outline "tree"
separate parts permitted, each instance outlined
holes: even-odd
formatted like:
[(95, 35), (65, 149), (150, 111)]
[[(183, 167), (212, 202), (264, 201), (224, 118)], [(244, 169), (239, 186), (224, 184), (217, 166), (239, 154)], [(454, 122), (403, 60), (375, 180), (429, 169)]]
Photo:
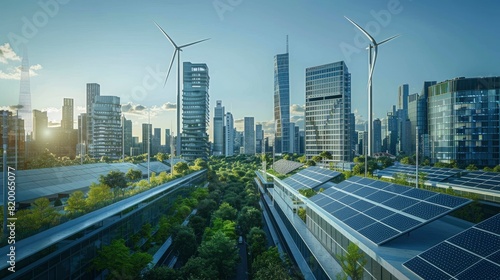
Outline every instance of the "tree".
[(186, 172), (189, 171), (189, 167), (186, 162), (179, 162), (174, 165), (174, 174), (177, 175), (185, 175)]
[(207, 198), (200, 201), (197, 208), (198, 210), (197, 214), (204, 218), (209, 218), (211, 215), (213, 211), (217, 209), (217, 203), (215, 200)]
[(473, 171), (478, 170), (478, 167), (477, 169), (476, 165), (473, 164), (469, 164), (466, 168), (466, 170)]
[(196, 237), (192, 228), (184, 226), (180, 226), (177, 230), (173, 235), (173, 240), (172, 244), (175, 252), (177, 253), (179, 261), (182, 263), (187, 262), (188, 258), (195, 254), (197, 247)]
[(153, 157), (155, 157), (157, 161), (162, 162), (167, 159), (168, 159), (168, 155), (164, 153), (159, 152)]
[(309, 161), (306, 161), (305, 165), (310, 166), (316, 166), (316, 162), (312, 160), (307, 160)]
[(207, 162), (201, 158), (198, 158), (194, 160), (194, 166), (198, 167), (198, 169), (206, 169), (208, 166)]
[(92, 183), (86, 199), (86, 204), (91, 208), (97, 208), (103, 205), (112, 199), (113, 195), (109, 187), (110, 186), (105, 185)]
[(86, 203), (84, 195), (85, 194), (81, 191), (74, 191), (70, 196), (67, 201), (67, 206), (64, 207), (64, 210), (67, 211), (72, 214), (79, 213), (84, 211), (86, 207)]
[(190, 218), (188, 226), (192, 228), (196, 237), (198, 241), (200, 241), (207, 223), (206, 219), (198, 215), (195, 215)]
[(312, 161), (316, 162), (314, 163), (319, 163), (321, 162), (323, 158), (319, 155), (314, 156), (312, 157)]
[(262, 225), (262, 214), (260, 210), (254, 207), (245, 206), (240, 212), (238, 219), (238, 224), (240, 227), (243, 234), (245, 235), (249, 233), (251, 228), (256, 227), (260, 228)]
[[(213, 263), (208, 259), (203, 258), (199, 257), (190, 258), (187, 262), (181, 269), (182, 279), (218, 279), (218, 273), (213, 266)], [(166, 279), (171, 279), (169, 278), (163, 278)]]
[(360, 280), (363, 278), (364, 268), (365, 263), (366, 265), (366, 260), (363, 253), (355, 243), (349, 243), (346, 254), (337, 254), (337, 258), (345, 274), (346, 274), (353, 280)]
[(266, 234), (265, 233), (261, 228), (257, 227), (252, 227), (247, 236), (247, 240), (249, 244), (249, 247), (252, 258), (255, 258), (266, 250), (267, 242)]
[(125, 176), (128, 181), (133, 182), (141, 179), (142, 177), (142, 172), (139, 170), (135, 170), (137, 169), (130, 168), (125, 175)]
[(113, 171), (115, 170), (111, 171), (106, 175), (100, 175), (99, 180), (100, 183), (108, 186), (116, 193), (117, 190), (126, 188), (127, 186), (126, 178), (124, 173), (119, 171)]
[(297, 213), (300, 218), (304, 221), (305, 224), (306, 221), (306, 209), (302, 208), (304, 207), (299, 207)]
[(157, 266), (147, 271), (142, 277), (142, 279), (147, 280), (156, 280), (173, 279), (171, 280), (181, 279), (180, 273), (176, 270), (172, 268), (169, 268), (165, 266)]
[(60, 214), (50, 205), (50, 201), (46, 198), (37, 198), (32, 204), (32, 216), (35, 222), (41, 227), (49, 227), (55, 225), (59, 223)]
[(257, 280), (278, 279), (285, 279), (287, 280), (292, 279), (288, 274), (284, 264), (280, 257), (277, 247), (271, 247), (266, 251), (256, 257), (252, 264), (253, 279)]
[(226, 236), (221, 232), (219, 231), (214, 234), (214, 237), (209, 240), (202, 242), (198, 250), (200, 258), (206, 259), (208, 264), (212, 266), (217, 272), (217, 277), (212, 279), (229, 279), (235, 274), (236, 266), (239, 260), (238, 249), (236, 245), (236, 241), (231, 239)]
[(213, 215), (215, 219), (216, 218), (220, 218), (223, 220), (236, 220), (237, 210), (231, 206), (231, 205), (226, 202), (222, 203), (218, 210), (215, 211)]

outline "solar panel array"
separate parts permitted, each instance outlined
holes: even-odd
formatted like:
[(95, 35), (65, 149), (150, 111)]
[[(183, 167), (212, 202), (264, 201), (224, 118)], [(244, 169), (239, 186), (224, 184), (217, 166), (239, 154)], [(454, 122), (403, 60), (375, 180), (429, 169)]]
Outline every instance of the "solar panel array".
[(325, 169), (318, 167), (310, 167), (303, 170), (289, 177), (284, 179), (283, 182), (287, 184), (296, 190), (303, 189), (313, 189), (338, 176), (342, 174), (341, 173), (327, 169)]
[(496, 280), (500, 279), (500, 213), (440, 243), (435, 246), (411, 259), (402, 265), (423, 279), (492, 279)]
[[(426, 180), (429, 181), (440, 182), (446, 179), (456, 175), (462, 171), (461, 169), (443, 168), (431, 167), (419, 167), (419, 173), (426, 173)], [(379, 176), (396, 178), (395, 177), (396, 174), (405, 174), (412, 178), (416, 177), (415, 176), (415, 166), (409, 165), (404, 165), (398, 164), (400, 165), (394, 165), (382, 170), (379, 170), (377, 174)]]
[(462, 187), (474, 188), (486, 190), (500, 191), (500, 173), (494, 172), (472, 171), (467, 172), (469, 173), (464, 174), (457, 178), (450, 178), (447, 182), (452, 186), (454, 185)]
[(277, 161), (273, 164), (273, 169), (277, 172), (281, 174), (287, 174), (303, 166), (303, 164), (298, 162), (282, 159)]
[(339, 220), (375, 244), (380, 245), (442, 216), (470, 202), (471, 200), (452, 196), (376, 180), (358, 177), (352, 177), (310, 198), (310, 200)]

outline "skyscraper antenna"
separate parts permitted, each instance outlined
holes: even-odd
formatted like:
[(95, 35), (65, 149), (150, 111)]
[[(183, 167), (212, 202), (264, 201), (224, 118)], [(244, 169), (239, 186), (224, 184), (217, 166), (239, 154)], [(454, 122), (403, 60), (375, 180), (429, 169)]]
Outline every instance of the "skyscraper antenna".
[(286, 37), (286, 53), (290, 52), (289, 51), (288, 34)]

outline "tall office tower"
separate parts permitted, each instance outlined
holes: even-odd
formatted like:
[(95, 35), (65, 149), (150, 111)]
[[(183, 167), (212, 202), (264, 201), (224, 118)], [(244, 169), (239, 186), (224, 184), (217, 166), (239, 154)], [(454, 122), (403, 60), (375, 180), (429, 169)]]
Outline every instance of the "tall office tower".
[(406, 120), (408, 120), (408, 104), (409, 88), (408, 84), (404, 84), (398, 87), (398, 101), (397, 108), (398, 126), (399, 150), (407, 155), (411, 155), (411, 131), (410, 123)]
[(289, 141), (289, 148), (290, 146), (288, 153), (292, 153), (292, 155), (295, 151), (296, 142), (295, 131), (295, 123), (291, 122), (289, 124), (289, 130), (290, 134)]
[(351, 134), (349, 122), (351, 111), (351, 76), (344, 62), (339, 62), (313, 67), (306, 69), (306, 104), (305, 119), (306, 141), (306, 157), (308, 160), (324, 151), (330, 152), (333, 158), (331, 162), (342, 162), (351, 161)]
[(105, 156), (111, 159), (119, 159), (122, 155), (122, 138), (121, 115), (121, 110), (120, 97), (114, 96), (95, 96), (91, 114), (92, 126), (91, 132), (92, 138), (89, 145), (89, 153), (92, 158), (100, 158)]
[(365, 155), (367, 152), (367, 147), (368, 143), (367, 139), (368, 135), (367, 131), (358, 131), (358, 146), (357, 153), (360, 155)]
[(142, 154), (147, 153), (148, 153), (148, 140), (149, 142), (149, 149), (151, 155), (152, 153), (152, 141), (153, 135), (152, 136), (153, 131), (152, 128), (152, 124), (143, 123), (142, 126), (142, 143), (141, 152)]
[(397, 143), (398, 141), (398, 119), (395, 113), (395, 109), (394, 107), (393, 112), (389, 112), (388, 111), (387, 116), (384, 120), (387, 133), (383, 143), (383, 150), (391, 154), (392, 155), (397, 155), (397, 151), (398, 147)]
[(299, 126), (294, 126), (294, 153), (299, 153), (300, 147), (300, 130)]
[(397, 109), (399, 109), (404, 110), (405, 114), (406, 115), (407, 115), (408, 105), (409, 88), (408, 84), (404, 84), (398, 87), (398, 104)]
[(254, 117), (244, 117), (244, 146), (243, 144), (245, 154), (251, 155), (255, 154), (255, 138), (254, 121)]
[(286, 153), (290, 152), (290, 132), (289, 128), (290, 116), (290, 101), (289, 78), (289, 65), (288, 42), (288, 36), (287, 39), (287, 46), (286, 53), (276, 55), (274, 58), (274, 118), (276, 130), (275, 133), (275, 153)]
[(170, 129), (165, 129), (165, 152), (170, 154), (171, 152), (171, 139), (172, 141), (171, 136)]
[[(0, 142), (3, 150), (3, 137), (4, 113), (6, 118), (7, 128), (7, 165), (11, 167), (18, 169), (25, 169), (25, 160), (26, 156), (25, 149), (26, 142), (24, 121), (20, 115), (13, 116), (12, 112), (5, 110), (0, 110)], [(3, 158), (4, 154), (2, 152), (0, 155), (0, 168), (3, 168)], [(16, 135), (17, 137), (17, 163), (16, 160)]]
[(430, 142), (431, 158), (432, 162), (444, 162), (448, 163), (453, 160), (457, 162), (459, 166), (464, 167), (473, 164), (480, 168), (487, 166), (492, 167), (500, 164), (500, 77), (473, 78), (458, 78), (441, 82), (429, 87), (428, 106), (428, 126)]
[(19, 103), (22, 107), (18, 110), (19, 118), (24, 120), (24, 131), (26, 136), (25, 139), (30, 141), (33, 130), (33, 118), (31, 106), (30, 78), (29, 71), (30, 67), (26, 48), (24, 51), (21, 68), (20, 90), (19, 99)]
[(224, 139), (225, 143), (224, 147), (225, 151), (224, 152), (225, 156), (233, 156), (234, 154), (234, 144), (235, 140), (234, 129), (234, 120), (232, 114), (228, 111), (225, 115), (225, 123), (226, 125), (224, 131)]
[(299, 140), (300, 142), (299, 151), (298, 153), (302, 155), (303, 154), (305, 154), (305, 132), (304, 130), (300, 130), (299, 133)]
[(152, 144), (152, 155), (155, 155), (161, 151), (161, 128), (154, 128), (154, 133), (152, 139), (151, 146)]
[(93, 109), (93, 105), (97, 96), (100, 96), (100, 85), (96, 83), (87, 83), (86, 86), (86, 111), (87, 121), (86, 144), (89, 148), (92, 143), (93, 136), (92, 133), (93, 117), (92, 113)]
[(356, 122), (355, 115), (356, 114), (353, 113), (349, 114), (349, 124), (351, 135), (351, 158), (354, 158), (356, 154), (358, 142), (356, 128)]
[(234, 138), (234, 152), (235, 150), (236, 154), (240, 154), (241, 148), (243, 148), (244, 142), (244, 133), (240, 131), (237, 131), (235, 127), (233, 132)]
[(188, 62), (183, 62), (183, 87), (182, 120), (182, 125), (183, 129), (181, 139), (181, 154), (185, 160), (191, 161), (199, 158), (207, 160), (210, 146), (209, 144), (207, 130), (209, 119), (209, 70), (207, 65), (203, 63), (196, 64)]
[(86, 113), (81, 113), (78, 117), (78, 141), (79, 145), (76, 152), (77, 155), (86, 155), (87, 153), (86, 138), (87, 140), (87, 122), (88, 118)]
[(38, 146), (41, 144), (45, 144), (47, 132), (48, 124), (48, 119), (47, 112), (45, 111), (33, 110), (32, 113), (33, 117), (32, 128), (33, 133), (32, 134), (32, 140), (36, 141)]
[(264, 132), (262, 126), (262, 124), (258, 124), (255, 126), (255, 130), (256, 148), (256, 153), (261, 154), (259, 153), (263, 153), (263, 147), (264, 141), (263, 143), (264, 137)]
[(124, 154), (127, 155), (131, 156), (131, 147), (133, 146), (132, 133), (132, 120), (128, 120), (124, 117), (122, 118), (123, 122), (122, 125), (124, 126), (123, 129), (123, 133), (124, 141), (123, 146), (124, 150)]
[(412, 154), (416, 152), (416, 128), (418, 125), (419, 143), (419, 154), (425, 157), (429, 157), (430, 155), (428, 131), (428, 118), (427, 111), (428, 95), (429, 87), (436, 84), (436, 81), (425, 81), (420, 95), (417, 94), (409, 96), (408, 114), (411, 124), (412, 152)]
[(373, 122), (373, 153), (380, 153), (382, 150), (382, 139), (381, 124), (381, 120), (377, 118)]
[(214, 146), (213, 151), (213, 155), (215, 155), (219, 156), (224, 154), (223, 145), (224, 147), (224, 106), (223, 108), (221, 99), (216, 101), (216, 106), (214, 110), (213, 135)]
[(64, 98), (63, 100), (62, 115), (61, 128), (64, 130), (72, 130), (74, 126), (73, 124), (74, 122), (74, 103), (73, 99), (69, 98)]

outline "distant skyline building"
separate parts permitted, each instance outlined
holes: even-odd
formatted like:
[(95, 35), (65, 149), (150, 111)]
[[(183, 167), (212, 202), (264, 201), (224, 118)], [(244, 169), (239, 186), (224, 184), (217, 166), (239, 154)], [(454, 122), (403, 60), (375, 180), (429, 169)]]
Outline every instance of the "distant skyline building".
[(32, 126), (32, 140), (37, 141), (37, 146), (38, 146), (44, 142), (46, 137), (48, 125), (48, 119), (47, 112), (34, 109), (32, 113), (33, 117)]
[(91, 118), (92, 122), (92, 132), (91, 130), (92, 139), (89, 146), (89, 152), (91, 157), (95, 158), (99, 158), (106, 156), (112, 159), (119, 159), (122, 155), (122, 138), (121, 115), (121, 110), (120, 97), (114, 96), (100, 96), (98, 95), (94, 97), (94, 102), (92, 106)]
[(462, 168), (474, 163), (478, 168), (487, 167), (494, 167), (500, 163), (500, 77), (473, 78), (458, 78), (438, 83), (429, 87), (428, 106), (428, 124), (431, 158), (432, 163), (442, 162), (449, 163), (455, 160)]
[(255, 134), (254, 117), (244, 117), (244, 153), (248, 155), (252, 155), (255, 154)]
[(373, 121), (373, 152), (376, 153), (380, 153), (382, 150), (382, 139), (381, 124), (381, 120), (377, 118)]
[(224, 148), (223, 150), (224, 144), (224, 113), (225, 109), (222, 105), (222, 101), (221, 100), (217, 100), (216, 102), (216, 106), (214, 110), (213, 127), (213, 155), (219, 156), (224, 154)]
[(308, 160), (324, 151), (330, 152), (333, 158), (331, 162), (347, 162), (352, 160), (351, 143), (351, 127), (349, 123), (351, 111), (351, 76), (345, 63), (341, 61), (333, 63), (312, 67), (306, 69), (306, 107), (305, 105), (306, 157)]
[[(3, 150), (3, 135), (4, 113), (7, 124), (7, 145), (7, 159), (6, 159), (8, 167), (13, 167), (17, 169), (25, 169), (25, 159), (27, 156), (25, 152), (25, 147), (26, 143), (25, 138), (24, 124), (24, 120), (13, 115), (12, 111), (4, 110), (0, 110), (0, 142)], [(1, 155), (2, 159), (0, 163), (0, 168), (3, 168), (3, 154)], [(17, 163), (16, 160), (16, 134), (17, 136)]]
[(151, 141), (153, 137), (152, 134), (153, 133), (152, 124), (143, 123), (142, 126), (142, 148), (141, 146), (142, 152), (140, 153), (148, 153), (148, 140), (149, 142), (149, 151), (151, 155), (152, 153), (152, 148)]
[[(172, 150), (171, 147), (172, 140), (171, 137), (171, 130), (169, 129), (165, 129), (165, 152), (170, 154)], [(175, 148), (174, 149), (175, 151)]]
[(233, 156), (234, 154), (234, 144), (235, 140), (234, 129), (234, 120), (232, 114), (228, 111), (225, 115), (225, 119), (224, 138), (225, 143), (224, 147), (225, 153), (224, 151), (225, 156)]
[(261, 153), (263, 152), (264, 138), (264, 132), (262, 124), (258, 124), (255, 126), (255, 130), (256, 148), (256, 153), (260, 154)]
[(290, 120), (290, 97), (289, 74), (289, 65), (288, 42), (288, 35), (287, 38), (287, 46), (286, 53), (276, 55), (274, 58), (274, 120), (276, 125), (275, 138), (275, 153), (286, 153), (293, 152), (290, 148), (290, 128), (289, 124)]
[(209, 120), (209, 70), (207, 64), (199, 63), (183, 62), (183, 69), (182, 124), (181, 151), (182, 157), (188, 161), (192, 161), (198, 158), (207, 159), (210, 148), (207, 131)]
[(84, 143), (87, 143), (87, 130), (88, 126), (87, 123), (88, 119), (86, 113), (81, 113), (78, 117), (78, 140), (79, 146), (76, 153), (79, 155), (86, 155), (88, 146)]
[(62, 115), (61, 128), (64, 130), (72, 130), (74, 127), (74, 100), (71, 98), (64, 98), (63, 101), (62, 111)]
[(100, 96), (100, 85), (96, 83), (87, 83), (86, 86), (86, 111), (87, 121), (86, 144), (88, 148), (92, 144), (93, 134), (92, 136), (93, 115), (92, 113), (93, 109), (93, 105), (97, 96)]
[(151, 144), (152, 146), (152, 155), (155, 155), (161, 151), (161, 128), (154, 128), (153, 131), (153, 136)]
[(30, 76), (29, 72), (30, 66), (28, 58), (27, 50), (25, 47), (24, 51), (21, 66), (20, 90), (19, 99), (19, 103), (22, 107), (18, 110), (19, 117), (24, 120), (24, 131), (26, 136), (25, 139), (30, 141), (33, 130), (33, 119), (31, 101), (30, 80)]
[(132, 120), (128, 120), (124, 117), (123, 116), (123, 121), (122, 125), (123, 125), (124, 142), (123, 147), (124, 145), (124, 154), (127, 155), (131, 156), (132, 155), (131, 150), (132, 145), (133, 147), (132, 132), (133, 134), (132, 127)]

